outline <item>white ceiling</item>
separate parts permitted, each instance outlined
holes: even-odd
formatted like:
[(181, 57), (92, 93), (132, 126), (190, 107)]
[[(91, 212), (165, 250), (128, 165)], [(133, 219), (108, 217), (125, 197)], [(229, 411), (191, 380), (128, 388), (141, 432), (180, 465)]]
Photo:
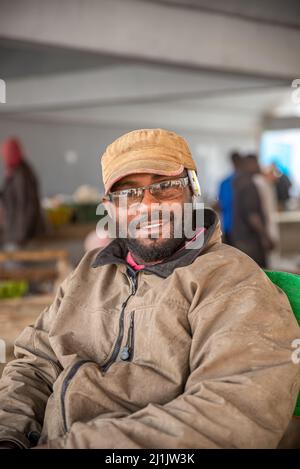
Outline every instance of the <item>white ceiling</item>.
[(177, 128), (194, 131), (224, 132), (228, 131), (236, 133), (250, 133), (259, 131), (263, 117), (271, 113), (274, 108), (286, 95), (286, 89), (276, 89), (263, 92), (240, 93), (233, 96), (205, 98), (201, 99), (168, 102), (140, 103), (113, 105), (106, 105), (48, 112), (31, 112), (31, 117), (39, 120), (69, 122), (109, 126), (140, 127), (154, 127)]
[(217, 14), (227, 14), (231, 16), (237, 16), (241, 18), (264, 22), (267, 23), (278, 24), (298, 28), (300, 27), (300, 4), (299, 0), (285, 0), (283, 3), (282, 0), (253, 0), (249, 1), (241, 0), (158, 0), (138, 0), (144, 2), (156, 4), (164, 4), (176, 7), (176, 6), (180, 6), (183, 8), (192, 8), (196, 10), (214, 12)]
[(29, 119), (48, 122), (69, 122), (91, 125), (135, 127), (161, 127), (182, 129), (196, 131), (247, 133), (257, 133), (264, 116), (271, 115), (278, 106), (289, 97), (290, 89), (280, 81), (201, 71), (191, 71), (155, 65), (135, 64), (113, 64), (99, 69), (83, 70), (37, 77), (30, 77), (7, 80), (7, 104), (0, 106), (0, 116), (8, 118)]
[(31, 44), (9, 41), (0, 41), (0, 75), (2, 79), (23, 79), (26, 77), (36, 77), (45, 76), (72, 71), (98, 69), (118, 63), (122, 63), (122, 59), (104, 55), (83, 51), (54, 47), (38, 46)]
[(130, 128), (141, 127), (161, 127), (196, 131), (249, 134), (258, 134), (264, 116), (273, 116), (277, 109), (290, 100), (291, 89), (285, 80), (275, 80), (242, 75), (189, 69), (121, 60), (112, 57), (76, 51), (6, 43), (0, 44), (0, 63), (3, 72), (1, 76), (6, 77), (7, 103), (0, 106), (0, 117), (7, 119), (29, 119), (40, 122), (58, 122)]

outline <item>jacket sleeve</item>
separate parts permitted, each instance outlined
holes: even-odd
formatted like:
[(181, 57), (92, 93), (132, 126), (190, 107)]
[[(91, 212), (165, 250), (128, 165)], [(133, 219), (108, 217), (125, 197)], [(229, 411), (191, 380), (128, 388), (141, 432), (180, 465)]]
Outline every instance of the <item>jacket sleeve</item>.
[(52, 386), (62, 369), (49, 341), (48, 334), (50, 327), (60, 305), (68, 281), (68, 277), (60, 287), (52, 304), (43, 311), (34, 325), (26, 328), (16, 340), (14, 350), (16, 359), (8, 363), (4, 369), (0, 384), (0, 442), (9, 442), (17, 444), (20, 448), (27, 448), (36, 444), (43, 424), (45, 410), (48, 399), (52, 392)]
[[(284, 294), (278, 291), (273, 285), (268, 285), (268, 295), (264, 288), (259, 286), (241, 287), (196, 307), (191, 313), (190, 321), (193, 338), (190, 353), (190, 374), (183, 393), (165, 405), (151, 403), (141, 410), (121, 419), (97, 418), (87, 423), (76, 422), (62, 439), (48, 442), (49, 448), (276, 448), (287, 427), (293, 413), (300, 383), (299, 365), (292, 363), (292, 341), (300, 336), (299, 329)], [(213, 321), (209, 321), (211, 310)]]

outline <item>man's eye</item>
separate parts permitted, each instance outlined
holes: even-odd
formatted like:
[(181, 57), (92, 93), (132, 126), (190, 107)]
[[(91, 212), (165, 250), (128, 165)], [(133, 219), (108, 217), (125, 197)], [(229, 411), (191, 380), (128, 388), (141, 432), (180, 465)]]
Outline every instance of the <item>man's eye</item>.
[(136, 191), (135, 190), (131, 190), (127, 192), (128, 197), (132, 197), (136, 196)]
[(160, 189), (166, 187), (167, 182), (166, 184), (166, 182), (162, 182), (160, 183), (155, 186), (154, 187), (158, 189)]
[(164, 182), (159, 186), (163, 189), (171, 187), (171, 183), (168, 181)]

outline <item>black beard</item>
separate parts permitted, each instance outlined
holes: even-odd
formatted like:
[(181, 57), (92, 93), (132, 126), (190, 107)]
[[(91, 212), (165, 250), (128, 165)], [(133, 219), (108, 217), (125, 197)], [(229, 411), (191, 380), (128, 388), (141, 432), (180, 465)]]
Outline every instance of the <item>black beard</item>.
[(182, 245), (184, 241), (184, 237), (182, 238), (174, 238), (162, 240), (156, 239), (148, 246), (142, 243), (141, 240), (132, 238), (130, 239), (126, 239), (126, 243), (129, 250), (133, 255), (141, 259), (146, 263), (158, 261), (169, 257)]
[[(177, 225), (175, 216), (172, 211), (170, 214), (170, 234), (171, 238), (165, 239), (155, 237), (151, 237), (151, 233), (149, 234), (148, 239), (152, 239), (152, 244), (144, 244), (142, 239), (129, 237), (124, 240), (127, 247), (130, 252), (145, 263), (149, 263), (159, 261), (169, 257), (185, 243), (186, 239), (184, 232), (184, 214), (182, 211), (181, 228), (182, 226), (181, 236), (174, 238), (174, 231), (175, 224)], [(193, 214), (190, 223), (195, 230), (195, 220)], [(141, 221), (144, 219), (141, 216)]]
[[(129, 251), (138, 258), (143, 260), (143, 262), (148, 263), (155, 262), (169, 257), (183, 244), (184, 240), (184, 235), (183, 230), (180, 238), (174, 238), (174, 226), (176, 222), (175, 217), (173, 211), (170, 214), (170, 234), (171, 238), (163, 239), (151, 236), (150, 232), (148, 238), (152, 240), (152, 244), (145, 245), (141, 239), (128, 237), (126, 241)], [(182, 215), (181, 225), (183, 228), (183, 213)], [(161, 216), (159, 215), (158, 219), (161, 220)], [(141, 221), (144, 219), (141, 217)], [(147, 221), (147, 215), (146, 218)]]

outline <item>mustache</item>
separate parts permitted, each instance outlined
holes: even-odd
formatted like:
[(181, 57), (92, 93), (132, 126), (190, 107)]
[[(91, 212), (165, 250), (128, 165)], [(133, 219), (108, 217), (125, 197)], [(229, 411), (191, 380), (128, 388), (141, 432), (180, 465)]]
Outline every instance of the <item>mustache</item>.
[(163, 224), (168, 222), (173, 223), (175, 219), (175, 215), (174, 212), (171, 212), (167, 215), (163, 214), (160, 210), (156, 212), (146, 213), (139, 216), (135, 217), (135, 221), (136, 227), (137, 229), (144, 225), (150, 224), (154, 222)]

